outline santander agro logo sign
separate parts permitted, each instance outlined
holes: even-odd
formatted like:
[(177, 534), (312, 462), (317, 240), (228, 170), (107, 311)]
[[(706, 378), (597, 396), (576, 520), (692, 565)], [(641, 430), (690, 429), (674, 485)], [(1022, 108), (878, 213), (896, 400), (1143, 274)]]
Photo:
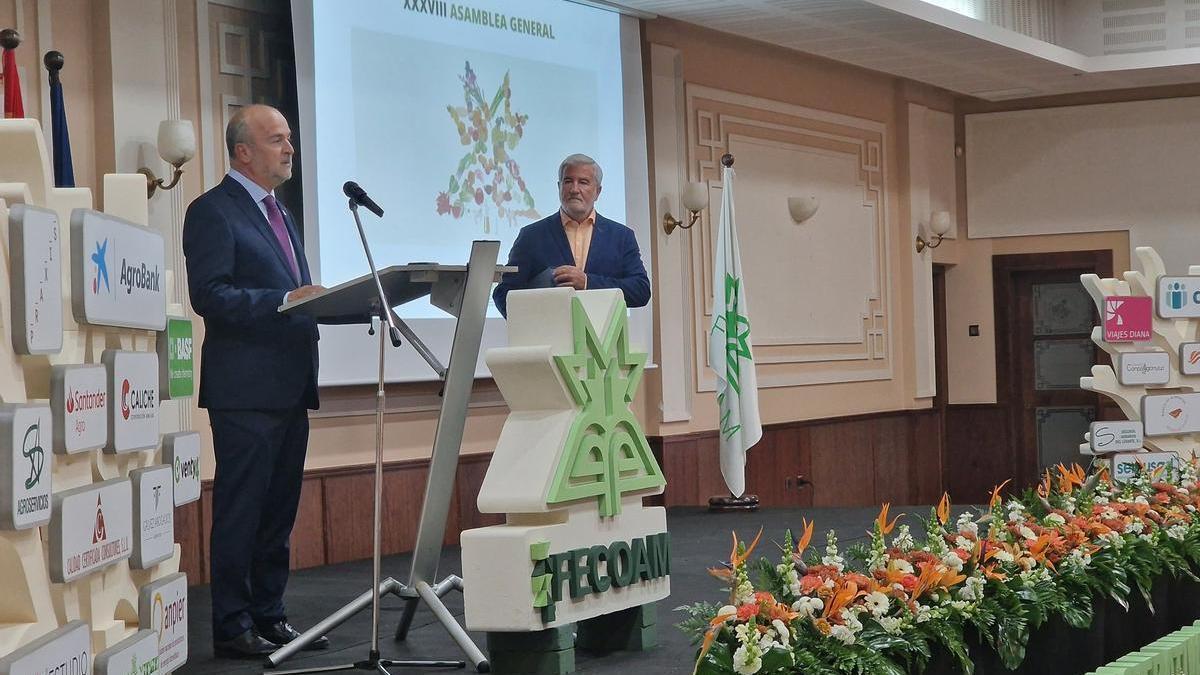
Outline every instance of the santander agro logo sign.
[(103, 364), (87, 365), (65, 365), (53, 366), (51, 376), (51, 407), (54, 413), (54, 451), (59, 454), (71, 454), (103, 447), (107, 439), (108, 428), (107, 419), (110, 397), (108, 392), (107, 371)]

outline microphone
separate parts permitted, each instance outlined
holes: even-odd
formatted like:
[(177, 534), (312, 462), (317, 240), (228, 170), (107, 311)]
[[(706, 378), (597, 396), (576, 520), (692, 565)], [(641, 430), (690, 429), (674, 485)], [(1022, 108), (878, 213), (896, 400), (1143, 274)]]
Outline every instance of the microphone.
[(356, 182), (352, 181), (347, 181), (343, 186), (343, 191), (346, 196), (356, 204), (363, 206), (379, 217), (383, 216), (384, 210), (376, 204)]

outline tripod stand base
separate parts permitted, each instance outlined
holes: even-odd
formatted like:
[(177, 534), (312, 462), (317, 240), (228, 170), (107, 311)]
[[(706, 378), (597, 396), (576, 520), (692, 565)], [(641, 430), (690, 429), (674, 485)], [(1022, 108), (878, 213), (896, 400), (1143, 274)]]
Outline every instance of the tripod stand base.
[(348, 671), (364, 671), (381, 673), (385, 675), (390, 675), (388, 668), (451, 668), (460, 669), (465, 667), (465, 661), (427, 660), (403, 660), (381, 659), (377, 652), (372, 652), (368, 659), (354, 663), (325, 666), (318, 666), (307, 668), (270, 671), (276, 675), (299, 675), (303, 674)]

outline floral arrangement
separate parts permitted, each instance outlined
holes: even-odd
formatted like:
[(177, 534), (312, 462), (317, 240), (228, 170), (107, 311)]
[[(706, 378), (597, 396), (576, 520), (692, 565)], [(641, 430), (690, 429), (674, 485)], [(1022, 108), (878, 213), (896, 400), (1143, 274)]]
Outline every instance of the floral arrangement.
[(1088, 477), (1083, 468), (1059, 466), (1024, 495), (1002, 498), (1004, 483), (993, 491), (988, 507), (981, 512), (967, 511), (952, 520), (949, 497), (945, 495), (929, 515), (921, 540), (883, 505), (870, 533), (869, 544), (842, 551), (832, 530), (821, 552), (810, 547), (814, 524), (803, 520), (799, 538), (785, 531), (778, 557), (761, 560), (753, 571), (749, 558), (760, 542), (762, 532), (749, 544), (734, 535), (729, 564), (709, 571), (728, 584), (729, 596), (724, 604), (702, 603), (680, 608), (688, 616), (679, 626), (694, 635), (700, 646), (695, 673), (901, 674), (923, 671), (938, 648), (952, 656), (961, 672), (973, 673), (970, 637), (992, 648), (1005, 668), (1016, 668), (1024, 659), (1030, 633), (1055, 616), (1073, 628), (1088, 628), (1094, 615), (1093, 600), (1110, 598), (1127, 609), (1130, 594), (1138, 591), (1149, 605), (1153, 579), (1165, 574), (1197, 580), (1192, 566), (1200, 566), (1199, 461), (1193, 460), (1151, 472), (1139, 471), (1126, 483), (1114, 483), (1104, 468)]
[(467, 213), (482, 221), (484, 232), (490, 232), (493, 218), (512, 226), (520, 219), (535, 219), (540, 217), (513, 153), (524, 134), (524, 128), (529, 120), (528, 115), (513, 112), (511, 104), (512, 91), (508, 72), (489, 103), (485, 100), (475, 72), (467, 61), (464, 75), (459, 78), (463, 85), (464, 106), (447, 106), (447, 110), (456, 128), (460, 142), (466, 149), (449, 181), (446, 191), (439, 192), (436, 198), (436, 213), (458, 219)]

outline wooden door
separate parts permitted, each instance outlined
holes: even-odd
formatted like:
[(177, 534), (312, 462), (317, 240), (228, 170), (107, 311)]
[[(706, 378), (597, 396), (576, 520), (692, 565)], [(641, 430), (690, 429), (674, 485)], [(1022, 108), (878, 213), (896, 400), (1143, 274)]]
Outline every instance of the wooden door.
[(1090, 333), (1099, 320), (1094, 303), (1079, 282), (1079, 274), (1090, 273), (1112, 276), (1110, 251), (1097, 251), (1025, 255), (995, 256), (993, 263), (996, 304), (997, 398), (1007, 407), (1011, 474), (1015, 489), (1032, 485), (1044, 469), (1059, 463), (1084, 462), (1077, 449), (1089, 424), (1100, 417), (1100, 395), (1079, 389), (1079, 378), (1090, 375), (1092, 365), (1106, 360), (1102, 352), (1091, 342)]

